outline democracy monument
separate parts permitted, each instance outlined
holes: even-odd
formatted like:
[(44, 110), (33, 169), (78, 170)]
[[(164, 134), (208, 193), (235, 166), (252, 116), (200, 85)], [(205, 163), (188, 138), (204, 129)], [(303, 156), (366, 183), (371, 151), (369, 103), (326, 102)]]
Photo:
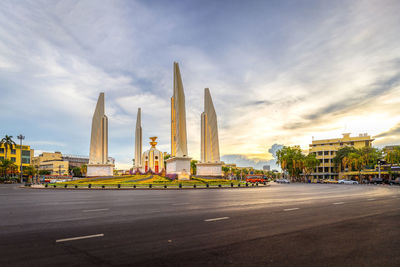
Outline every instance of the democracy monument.
[(92, 120), (91, 135), (90, 148), (89, 163), (87, 166), (87, 177), (96, 176), (113, 176), (113, 171), (114, 165), (108, 162), (108, 119), (105, 113), (105, 104), (104, 93), (100, 93)]
[[(149, 150), (142, 152), (142, 137), (141, 114), (141, 108), (138, 107), (135, 131), (135, 141), (134, 162), (133, 169), (134, 173), (144, 173), (151, 172), (159, 174), (163, 173), (169, 176), (173, 175), (180, 180), (190, 180), (191, 159), (188, 154), (187, 142), (186, 113), (184, 89), (178, 62), (174, 62), (173, 69), (173, 94), (171, 98), (171, 153), (164, 167), (164, 154), (156, 148), (157, 143), (156, 141), (157, 137), (150, 137), (151, 141)], [(205, 176), (222, 177), (222, 163), (220, 157), (217, 118), (209, 88), (205, 88), (204, 93), (204, 111), (201, 115), (201, 161), (197, 163), (197, 170), (196, 175), (201, 176)], [(89, 163), (87, 167), (87, 177), (100, 176), (112, 176), (114, 165), (108, 162), (108, 120), (105, 114), (105, 106), (104, 93), (100, 93), (92, 121)]]

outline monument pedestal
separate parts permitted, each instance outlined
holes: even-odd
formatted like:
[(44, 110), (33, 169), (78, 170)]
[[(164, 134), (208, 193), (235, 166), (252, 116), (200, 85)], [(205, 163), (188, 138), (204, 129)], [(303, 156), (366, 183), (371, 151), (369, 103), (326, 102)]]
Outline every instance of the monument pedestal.
[(219, 177), (223, 176), (222, 171), (222, 165), (224, 165), (220, 162), (212, 163), (204, 163), (200, 162), (196, 164), (197, 168), (196, 175), (201, 176), (212, 176)]
[(168, 174), (177, 174), (178, 176), (178, 180), (190, 180), (190, 168), (191, 158), (185, 157), (174, 157), (166, 160), (167, 165), (166, 172)]
[(87, 167), (87, 172), (86, 176), (88, 177), (107, 176), (113, 176), (113, 172), (114, 166), (113, 164), (88, 164)]

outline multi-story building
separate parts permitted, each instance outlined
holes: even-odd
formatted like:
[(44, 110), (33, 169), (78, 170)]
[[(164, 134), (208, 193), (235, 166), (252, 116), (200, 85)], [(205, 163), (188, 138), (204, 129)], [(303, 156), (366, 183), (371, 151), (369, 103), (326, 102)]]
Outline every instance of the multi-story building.
[(309, 153), (314, 153), (320, 161), (319, 165), (316, 169), (314, 173), (311, 173), (310, 178), (315, 179), (338, 179), (339, 174), (337, 168), (334, 163), (333, 159), (336, 155), (337, 151), (341, 148), (348, 146), (352, 146), (356, 148), (368, 147), (372, 146), (373, 139), (367, 134), (361, 134), (355, 137), (351, 137), (349, 133), (344, 133), (342, 138), (329, 139), (321, 140), (313, 140), (309, 147)]
[[(85, 156), (71, 155), (62, 155), (62, 160), (67, 161), (69, 162), (69, 166), (73, 168), (74, 167), (81, 167), (81, 166), (89, 163), (89, 157)], [(110, 157), (109, 158), (110, 160)]]
[[(31, 146), (27, 145), (22, 145), (22, 147), (19, 145), (15, 145), (11, 148), (12, 149), (8, 148), (7, 153), (7, 159), (11, 160), (14, 164), (18, 166), (18, 170), (19, 170), (22, 160), (22, 166), (23, 168), (30, 165), (34, 154), (34, 150), (29, 147)], [(6, 156), (5, 154), (6, 150), (4, 144), (0, 144), (0, 160), (4, 160)]]
[(264, 165), (263, 168), (264, 171), (270, 171), (270, 165)]
[(50, 171), (50, 174), (53, 175), (69, 175), (69, 163), (68, 161), (56, 160), (51, 160), (47, 161), (44, 161), (40, 163), (38, 170), (45, 170)]

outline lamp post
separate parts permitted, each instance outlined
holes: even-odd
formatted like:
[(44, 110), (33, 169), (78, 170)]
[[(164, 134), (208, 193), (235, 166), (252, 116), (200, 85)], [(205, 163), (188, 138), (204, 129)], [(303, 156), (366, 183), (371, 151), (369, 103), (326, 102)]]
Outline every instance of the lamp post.
[(379, 182), (381, 178), (381, 160), (378, 160), (378, 168)]
[(25, 138), (25, 135), (24, 137), (21, 133), (19, 136), (16, 137), (20, 140), (20, 180), (21, 184), (23, 182), (22, 179), (22, 140), (26, 139)]

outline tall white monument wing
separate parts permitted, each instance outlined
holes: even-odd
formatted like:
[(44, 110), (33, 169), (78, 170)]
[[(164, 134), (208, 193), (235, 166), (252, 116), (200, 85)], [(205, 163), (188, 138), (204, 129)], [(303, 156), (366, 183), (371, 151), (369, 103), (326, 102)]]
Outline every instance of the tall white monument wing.
[(108, 160), (108, 120), (105, 114), (105, 106), (104, 93), (100, 93), (92, 120), (91, 136), (90, 149), (89, 164), (106, 164)]
[(201, 116), (201, 162), (210, 162), (214, 163), (216, 162), (220, 162), (219, 142), (218, 133), (217, 118), (209, 88), (205, 88), (204, 101), (204, 111)]
[(136, 125), (135, 134), (135, 168), (141, 168), (142, 166), (142, 161), (141, 163), (142, 157), (142, 136), (141, 117), (141, 108), (138, 108)]
[(186, 119), (185, 104), (185, 99), (184, 90), (178, 63), (174, 61), (174, 88), (173, 95), (171, 99), (171, 157), (184, 157), (188, 156), (187, 145)]

